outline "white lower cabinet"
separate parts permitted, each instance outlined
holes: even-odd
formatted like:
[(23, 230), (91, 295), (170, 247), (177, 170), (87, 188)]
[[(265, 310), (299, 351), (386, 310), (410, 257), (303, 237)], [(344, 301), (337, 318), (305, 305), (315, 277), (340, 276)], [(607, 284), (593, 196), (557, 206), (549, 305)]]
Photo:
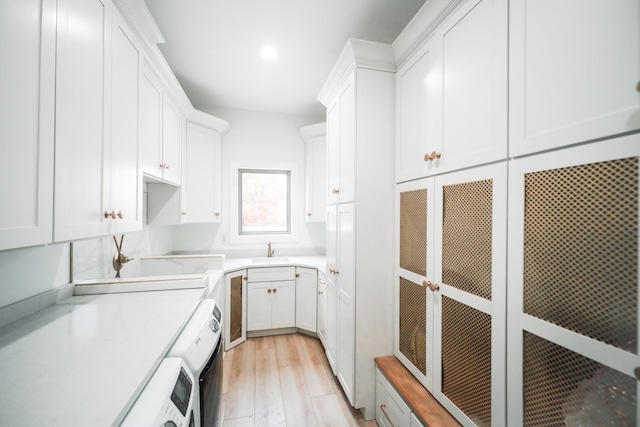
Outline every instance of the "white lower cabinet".
[(425, 426), (418, 418), (415, 414), (415, 413), (412, 412), (410, 415), (410, 427), (425, 427)]
[(296, 299), (295, 304), (296, 310), (296, 327), (310, 332), (317, 333), (318, 292), (317, 290), (318, 278), (318, 273), (316, 269), (310, 268), (296, 267), (296, 283), (295, 287)]
[(249, 268), (247, 272), (247, 331), (251, 331), (295, 327), (296, 323), (296, 296), (295, 267), (270, 267), (268, 268)]
[(407, 427), (412, 426), (411, 421), (412, 416), (417, 419), (412, 413), (411, 409), (404, 401), (382, 373), (379, 369), (376, 369), (376, 421), (380, 427)]
[(396, 326), (395, 355), (440, 403), (463, 425), (504, 425), (506, 407), (502, 404), (506, 399), (504, 387), (506, 371), (505, 349), (506, 345), (506, 243), (507, 163), (498, 163), (398, 185), (397, 203), (398, 259), (395, 317)]
[(224, 312), (225, 316), (224, 326), (225, 350), (228, 350), (246, 341), (246, 332), (247, 328), (246, 321), (247, 299), (247, 270), (243, 269), (225, 274), (225, 308)]
[(295, 281), (281, 281), (279, 282), (264, 282), (248, 283), (247, 324), (247, 331), (251, 331), (282, 328), (295, 326)]

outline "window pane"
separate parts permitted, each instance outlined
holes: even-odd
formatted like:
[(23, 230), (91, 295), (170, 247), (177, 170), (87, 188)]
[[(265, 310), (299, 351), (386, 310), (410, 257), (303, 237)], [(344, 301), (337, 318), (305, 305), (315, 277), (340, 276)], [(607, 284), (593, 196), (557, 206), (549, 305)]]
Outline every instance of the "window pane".
[(240, 234), (263, 234), (290, 233), (290, 205), (289, 201), (290, 189), (290, 171), (240, 170), (240, 215), (241, 219)]

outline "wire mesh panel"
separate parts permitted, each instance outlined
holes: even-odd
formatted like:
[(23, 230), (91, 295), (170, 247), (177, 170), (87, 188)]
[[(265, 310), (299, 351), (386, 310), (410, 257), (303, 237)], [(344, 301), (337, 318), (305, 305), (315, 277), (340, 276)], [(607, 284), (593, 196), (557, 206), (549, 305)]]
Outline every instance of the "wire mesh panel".
[(524, 312), (562, 327), (631, 352), (637, 353), (636, 341), (638, 314), (637, 305), (638, 265), (638, 158), (623, 159), (525, 174), (524, 262)]
[(243, 296), (242, 294), (243, 276), (237, 276), (232, 278), (231, 277), (230, 290), (230, 330), (230, 341), (232, 342), (242, 337), (242, 320), (244, 315), (243, 310)]
[(524, 425), (537, 427), (552, 426), (614, 426), (619, 427), (636, 426), (637, 400), (635, 379), (528, 332), (524, 331), (523, 395), (524, 401)]
[(445, 186), (443, 190), (442, 272), (442, 281), (448, 285), (487, 299), (491, 300), (492, 258), (492, 179)]
[(401, 352), (422, 374), (426, 375), (426, 320), (427, 316), (426, 307), (426, 295), (425, 288), (406, 279), (400, 277), (399, 296), (399, 347)]
[(491, 316), (443, 295), (442, 300), (442, 391), (451, 401), (479, 426), (491, 426)]
[(427, 245), (426, 243), (427, 235), (427, 189), (400, 192), (400, 267), (407, 270), (422, 276), (426, 276)]

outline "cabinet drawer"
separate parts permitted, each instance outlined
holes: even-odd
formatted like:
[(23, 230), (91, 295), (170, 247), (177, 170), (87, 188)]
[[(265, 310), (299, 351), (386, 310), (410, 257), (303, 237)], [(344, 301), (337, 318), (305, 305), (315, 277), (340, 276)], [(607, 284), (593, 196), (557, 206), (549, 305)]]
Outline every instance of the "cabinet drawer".
[(410, 426), (411, 420), (411, 411), (409, 407), (400, 396), (382, 373), (376, 368), (376, 420), (379, 426), (388, 427), (397, 427)]
[(259, 268), (248, 268), (248, 282), (280, 281), (291, 280), (295, 280), (295, 267), (263, 267)]

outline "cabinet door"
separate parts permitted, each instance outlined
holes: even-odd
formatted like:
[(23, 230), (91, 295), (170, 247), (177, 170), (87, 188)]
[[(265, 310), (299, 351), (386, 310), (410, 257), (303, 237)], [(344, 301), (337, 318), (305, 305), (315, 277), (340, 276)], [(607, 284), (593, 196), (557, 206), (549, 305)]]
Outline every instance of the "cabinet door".
[(337, 269), (334, 273), (336, 280), (337, 304), (337, 352), (336, 367), (338, 379), (350, 403), (354, 405), (355, 393), (354, 385), (355, 377), (355, 245), (355, 204), (342, 204), (338, 205), (337, 224), (338, 259)]
[(437, 32), (442, 53), (442, 150), (440, 159), (432, 160), (435, 164), (434, 170), (442, 172), (482, 164), (507, 158), (507, 59), (508, 7), (507, 0), (473, 0), (467, 2), (440, 26)]
[(513, 161), (509, 168), (509, 235), (508, 366), (508, 425), (601, 425), (634, 426), (638, 424), (637, 380), (640, 363), (638, 348), (638, 222), (640, 135), (633, 135), (616, 139), (552, 152)]
[(110, 233), (121, 233), (140, 230), (142, 226), (142, 189), (138, 171), (138, 105), (142, 58), (138, 44), (120, 14), (114, 8), (113, 19), (111, 67), (112, 71), (111, 98), (112, 113), (111, 118), (110, 167), (110, 209), (118, 212), (119, 216), (111, 221)]
[(435, 216), (434, 235), (436, 243), (434, 253), (434, 276), (436, 285), (430, 286), (430, 291), (433, 295), (434, 325), (434, 385), (432, 393), (451, 414), (463, 423), (498, 426), (504, 425), (505, 418), (506, 346), (506, 253), (507, 167), (506, 162), (435, 177), (435, 202), (437, 211)]
[(162, 161), (160, 165), (163, 171), (162, 174), (163, 179), (172, 183), (179, 184), (181, 180), (181, 151), (182, 145), (181, 140), (182, 118), (178, 109), (165, 97), (163, 101), (162, 140)]
[(597, 139), (640, 129), (640, 98), (637, 89), (640, 72), (638, 53), (640, 49), (640, 4), (635, 0), (622, 0), (613, 2), (572, 0), (560, 2), (549, 0), (512, 0), (510, 4), (509, 57), (509, 126), (510, 132), (509, 143), (510, 155), (515, 156)]
[(0, 170), (0, 194), (5, 208), (0, 211), (0, 250), (51, 243), (52, 237), (53, 184), (55, 81), (55, 30), (56, 2), (49, 0), (22, 0), (0, 3), (0, 36), (5, 42), (0, 45), (0, 55), (6, 65), (0, 72), (0, 138), (3, 155), (3, 166)]
[(316, 269), (296, 267), (296, 327), (312, 332), (316, 333), (317, 311), (317, 292), (318, 274)]
[(433, 390), (433, 370), (426, 367), (433, 366), (434, 315), (433, 305), (434, 293), (429, 291), (428, 283), (435, 281), (434, 270), (434, 231), (435, 201), (434, 178), (428, 178), (401, 184), (397, 186), (396, 201), (396, 228), (398, 238), (396, 244), (396, 283), (394, 315), (394, 353), (400, 362), (429, 390)]
[(247, 284), (248, 291), (247, 298), (247, 331), (271, 329), (272, 325), (271, 319), (272, 315), (272, 297), (274, 288), (274, 283), (270, 282), (251, 282)]
[(318, 276), (317, 307), (317, 331), (318, 337), (322, 343), (323, 347), (327, 348), (327, 335), (328, 311), (327, 313), (328, 305), (328, 301), (327, 284), (323, 274), (318, 273), (319, 277)]
[(275, 329), (279, 328), (296, 327), (296, 282), (294, 281), (273, 282), (271, 298), (272, 303), (271, 307), (271, 328)]
[(326, 338), (325, 354), (334, 375), (336, 374), (337, 339), (337, 332), (338, 328), (337, 323), (337, 296), (336, 287), (334, 283), (328, 280), (327, 281), (327, 326), (325, 338)]
[(338, 205), (328, 205), (326, 212), (327, 216), (326, 225), (326, 268), (327, 274), (326, 279), (335, 285), (335, 277), (334, 272), (337, 268), (337, 252), (338, 248), (337, 243), (337, 221)]
[(111, 110), (106, 94), (110, 93), (110, 69), (106, 66), (110, 44), (107, 36), (111, 26), (111, 4), (109, 0), (59, 0), (58, 5), (56, 75), (56, 98), (55, 209), (54, 240), (61, 241), (92, 237), (108, 234), (110, 222), (105, 217), (105, 212), (110, 208), (108, 178), (104, 173), (109, 164), (105, 156), (108, 152), (109, 126), (104, 125), (110, 121), (104, 118)]
[(326, 194), (327, 177), (326, 146), (326, 136), (321, 136), (312, 138), (305, 144), (306, 168), (306, 189), (305, 193), (306, 211), (305, 222), (325, 222)]
[(145, 70), (141, 83), (140, 108), (139, 112), (140, 118), (140, 167), (143, 173), (162, 179), (161, 157), (161, 153), (160, 149), (161, 145), (162, 117), (162, 87), (153, 74), (149, 71)]
[(340, 131), (340, 103), (337, 99), (327, 110), (327, 172), (326, 199), (326, 204), (331, 204), (336, 203), (338, 199), (337, 194), (340, 184)]
[(246, 307), (247, 299), (246, 276), (246, 270), (242, 270), (235, 272), (226, 274), (225, 277), (225, 335), (225, 350), (229, 350), (239, 344), (246, 341)]
[(397, 183), (426, 176), (434, 169), (436, 162), (429, 161), (432, 152), (442, 152), (442, 93), (441, 62), (438, 39), (432, 39), (414, 55), (415, 57), (398, 71), (396, 78), (397, 102), (397, 116), (396, 177)]
[(411, 410), (398, 393), (382, 373), (376, 368), (376, 421), (379, 426), (386, 427), (402, 426), (409, 427), (410, 423)]
[(356, 125), (355, 82), (353, 76), (346, 84), (341, 93), (339, 98), (340, 106), (340, 124), (339, 167), (339, 182), (337, 196), (338, 202), (351, 202), (355, 200), (355, 181), (356, 159)]
[(219, 173), (219, 163), (216, 159), (220, 152), (220, 136), (216, 131), (191, 123), (187, 123), (186, 156), (185, 168), (186, 166), (185, 180), (183, 184), (185, 201), (186, 223), (220, 222), (220, 206), (216, 205), (219, 201)]

